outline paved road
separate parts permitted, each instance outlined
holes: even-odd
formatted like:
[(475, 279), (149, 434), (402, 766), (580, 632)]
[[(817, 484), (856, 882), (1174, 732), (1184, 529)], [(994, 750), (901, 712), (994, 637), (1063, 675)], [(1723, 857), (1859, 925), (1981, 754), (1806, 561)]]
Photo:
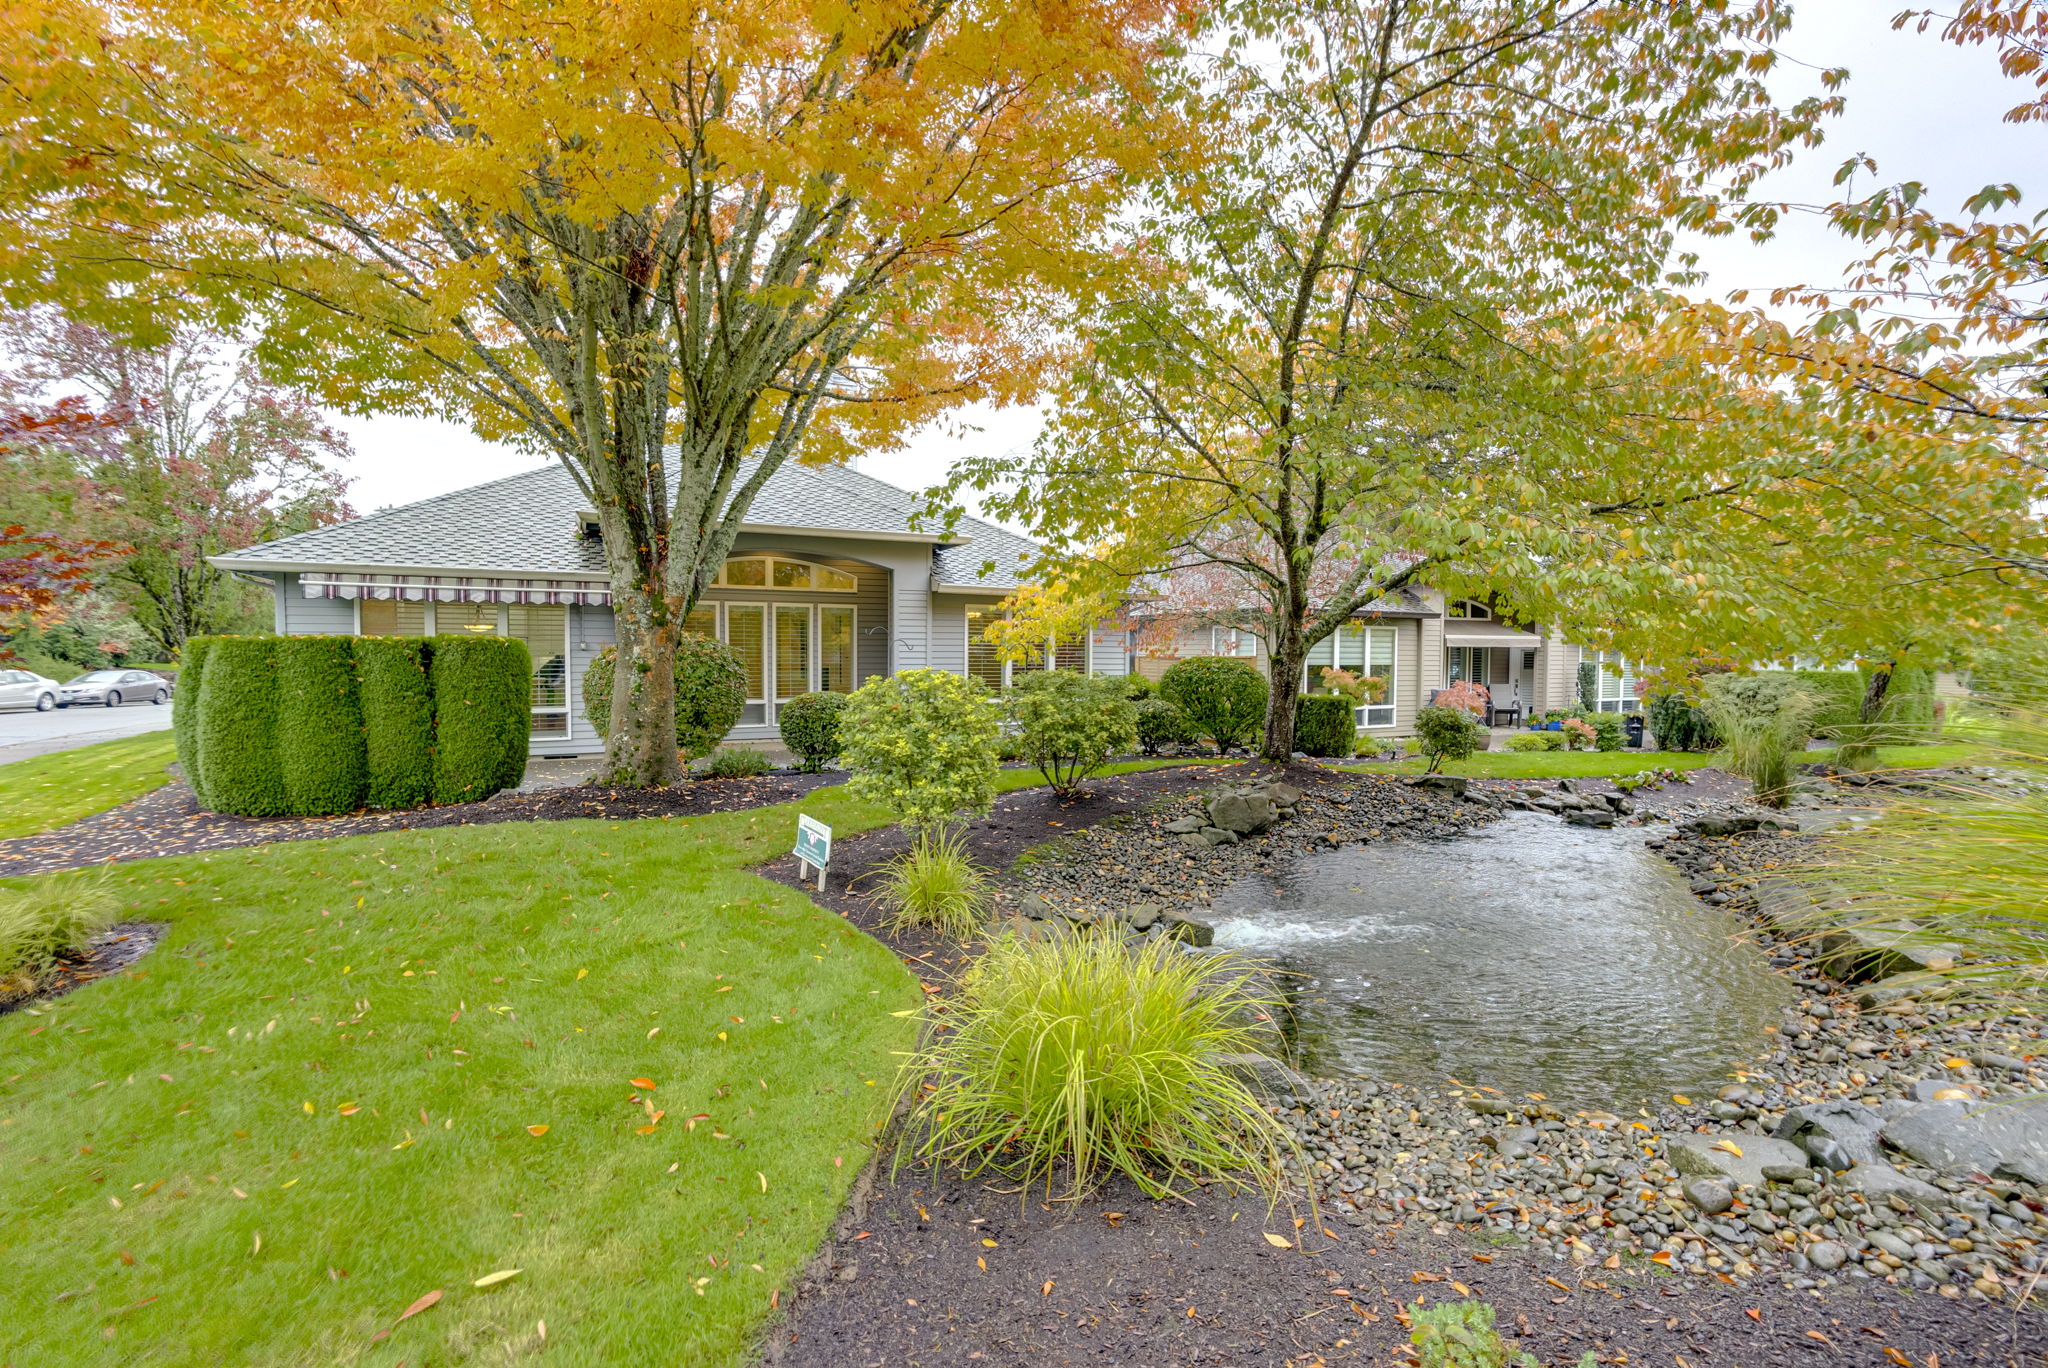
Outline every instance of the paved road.
[(32, 710), (0, 711), (0, 764), (113, 739), (169, 729), (175, 702), (162, 705), (134, 704), (112, 709), (97, 706), (61, 708), (40, 714)]

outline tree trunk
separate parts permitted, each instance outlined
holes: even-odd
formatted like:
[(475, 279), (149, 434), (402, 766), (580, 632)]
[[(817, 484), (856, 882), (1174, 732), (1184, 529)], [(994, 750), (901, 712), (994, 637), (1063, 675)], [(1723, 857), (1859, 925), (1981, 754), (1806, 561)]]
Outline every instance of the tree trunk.
[(613, 591), (617, 638), (610, 725), (600, 782), (633, 787), (666, 787), (682, 778), (675, 732), (675, 659), (679, 635), (679, 615), (668, 611), (659, 593), (650, 593), (642, 581), (623, 592), (615, 575)]
[(1270, 688), (1261, 753), (1263, 758), (1273, 763), (1284, 765), (1291, 761), (1294, 750), (1295, 715), (1300, 692), (1304, 655), (1301, 632), (1297, 623), (1285, 622), (1273, 635), (1270, 660)]
[(1888, 662), (1873, 670), (1864, 690), (1859, 709), (1859, 720), (1866, 729), (1873, 728), (1881, 717), (1895, 667), (1895, 662)]

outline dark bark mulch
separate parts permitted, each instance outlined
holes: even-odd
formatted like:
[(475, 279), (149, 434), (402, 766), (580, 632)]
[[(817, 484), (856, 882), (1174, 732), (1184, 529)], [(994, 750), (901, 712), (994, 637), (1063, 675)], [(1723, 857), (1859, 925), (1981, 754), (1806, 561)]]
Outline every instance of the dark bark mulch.
[[(1604, 1363), (1681, 1366), (1888, 1364), (1887, 1346), (1920, 1365), (2038, 1368), (2048, 1350), (2048, 1316), (1885, 1289), (1830, 1289), (1823, 1297), (1762, 1280), (1742, 1285), (1651, 1271), (1573, 1265), (1512, 1246), (1489, 1247), (1415, 1224), (1295, 1230), (1286, 1205), (1268, 1215), (1262, 1199), (1205, 1191), (1190, 1204), (1151, 1201), (1126, 1186), (1077, 1205), (1023, 1197), (1008, 1185), (973, 1183), (907, 1168), (893, 1181), (884, 1174), (864, 1210), (851, 1209), (765, 1348), (773, 1368), (840, 1368), (847, 1365), (1275, 1365), (1385, 1363), (1408, 1336), (1396, 1313), (1422, 1296), (1432, 1304), (1472, 1295), (1495, 1305), (1501, 1330), (1548, 1365), (1573, 1364), (1589, 1349)], [(1266, 1241), (1269, 1230), (1299, 1244), (1283, 1250)]]
[(130, 921), (118, 923), (94, 938), (81, 952), (60, 958), (51, 971), (36, 982), (31, 992), (11, 997), (0, 993), (0, 1015), (69, 993), (97, 979), (125, 970), (158, 945), (168, 927), (164, 923)]
[(199, 808), (188, 786), (177, 780), (141, 798), (45, 834), (0, 841), (0, 875), (27, 875), (117, 861), (195, 853), (268, 843), (453, 826), (585, 818), (619, 820), (634, 818), (703, 815), (791, 801), (821, 786), (843, 780), (844, 773), (779, 774), (755, 779), (695, 780), (666, 789), (645, 790), (586, 784), (531, 792), (504, 792), (481, 802), (330, 817), (259, 819), (218, 814)]

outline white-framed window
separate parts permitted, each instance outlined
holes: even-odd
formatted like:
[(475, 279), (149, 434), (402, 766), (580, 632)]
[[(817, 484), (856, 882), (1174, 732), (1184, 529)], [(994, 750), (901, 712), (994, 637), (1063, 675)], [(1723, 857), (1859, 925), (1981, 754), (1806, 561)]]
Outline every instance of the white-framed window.
[(851, 593), (857, 592), (858, 582), (852, 574), (829, 567), (780, 557), (760, 555), (728, 558), (713, 584), (718, 587)]
[(1355, 709), (1355, 723), (1359, 729), (1389, 727), (1395, 725), (1394, 695), (1398, 630), (1391, 625), (1367, 625), (1354, 623), (1346, 625), (1307, 652), (1304, 689), (1321, 689), (1320, 669), (1334, 665), (1358, 675), (1367, 682), (1368, 700)]
[(1625, 713), (1638, 711), (1642, 702), (1635, 689), (1636, 678), (1629, 662), (1617, 652), (1599, 652), (1595, 658), (1597, 662), (1595, 707), (1597, 711)]
[(1215, 656), (1252, 659), (1258, 655), (1258, 637), (1246, 628), (1211, 627), (1211, 644), (1210, 653)]
[(1449, 600), (1446, 605), (1446, 617), (1453, 619), (1487, 621), (1492, 620), (1493, 615), (1489, 606), (1481, 602), (1467, 599)]
[(970, 605), (965, 611), (967, 675), (980, 680), (992, 691), (1000, 691), (1013, 685), (1023, 675), (1047, 669), (1083, 673), (1091, 672), (1093, 655), (1092, 634), (1086, 633), (1051, 637), (1043, 644), (1024, 644), (1017, 659), (1003, 660), (996, 642), (987, 636), (988, 627), (1005, 615), (994, 605)]
[(419, 636), (462, 633), (513, 637), (526, 643), (533, 662), (531, 691), (532, 737), (565, 740), (571, 732), (567, 637), (567, 607), (557, 605), (466, 603), (438, 603), (412, 600), (359, 598), (356, 602), (358, 635)]

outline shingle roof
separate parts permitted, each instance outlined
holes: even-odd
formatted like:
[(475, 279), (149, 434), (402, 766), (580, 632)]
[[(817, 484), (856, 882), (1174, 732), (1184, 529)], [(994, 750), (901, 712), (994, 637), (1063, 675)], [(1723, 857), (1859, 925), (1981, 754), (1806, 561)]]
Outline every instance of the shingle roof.
[[(224, 567), (372, 568), (602, 577), (607, 572), (600, 544), (578, 534), (577, 515), (590, 508), (565, 467), (552, 463), (540, 468), (213, 558)], [(769, 478), (749, 513), (748, 527), (799, 529), (816, 533), (940, 539), (938, 534), (912, 526), (920, 505), (917, 495), (847, 467), (786, 464)], [(1038, 548), (1028, 540), (978, 519), (962, 518), (949, 541), (969, 543), (934, 547), (934, 582), (1008, 590), (1017, 587), (1021, 570)], [(997, 568), (983, 576), (981, 567), (992, 560)]]

